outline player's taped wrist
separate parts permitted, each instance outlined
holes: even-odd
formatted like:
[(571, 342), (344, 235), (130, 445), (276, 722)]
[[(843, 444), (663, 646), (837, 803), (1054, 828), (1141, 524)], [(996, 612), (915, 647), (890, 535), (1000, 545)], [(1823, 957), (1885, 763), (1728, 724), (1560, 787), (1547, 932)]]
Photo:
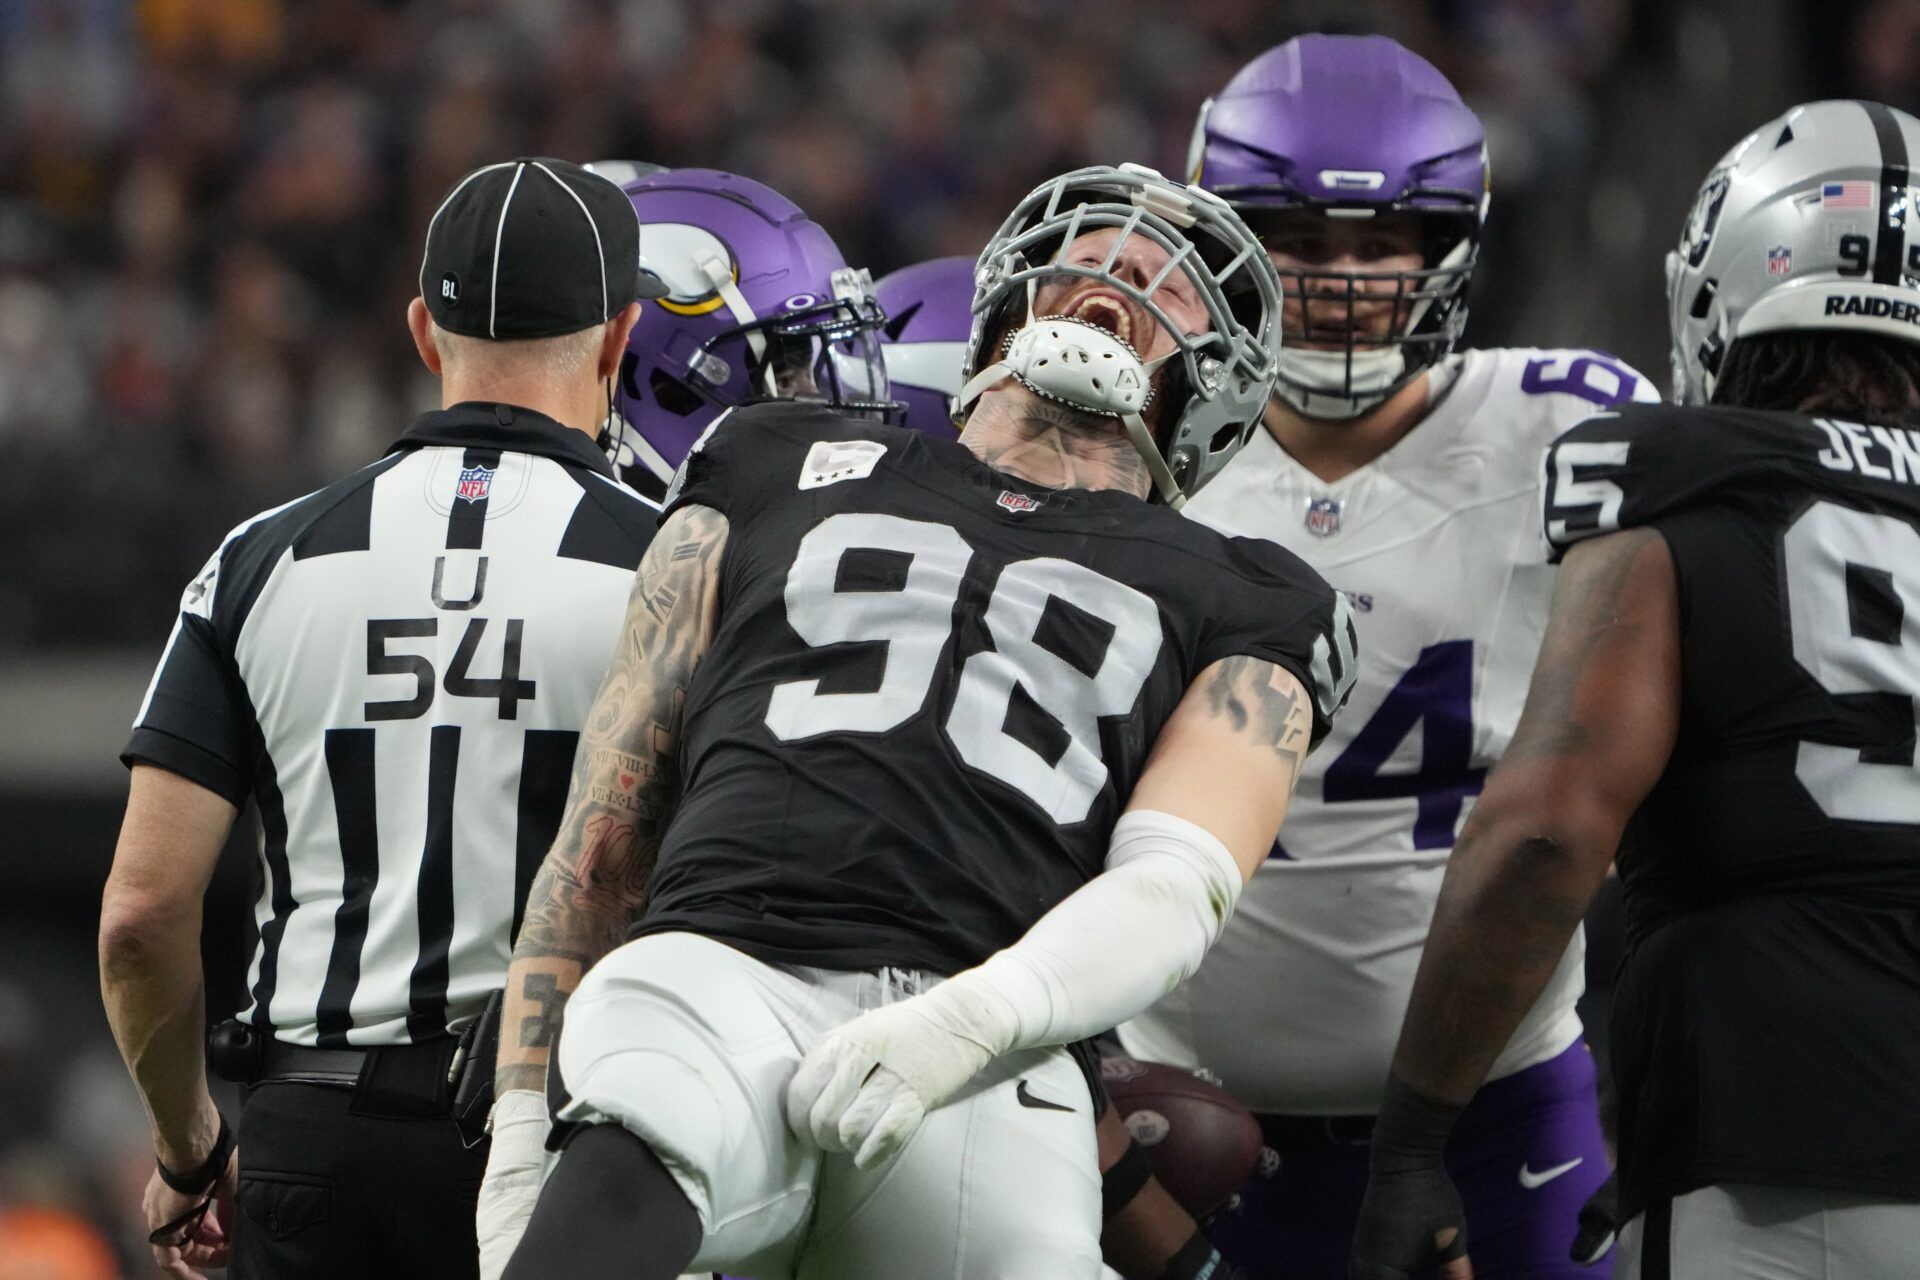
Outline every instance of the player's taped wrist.
[(1445, 1148), (1461, 1108), (1426, 1098), (1394, 1074), (1387, 1082), (1373, 1136), (1369, 1180), (1354, 1233), (1349, 1280), (1400, 1280), (1428, 1265), (1463, 1256), (1468, 1246), (1460, 1199), (1445, 1167)]
[(1372, 1165), (1378, 1171), (1390, 1174), (1443, 1163), (1444, 1151), (1462, 1107), (1438, 1102), (1419, 1093), (1395, 1074), (1389, 1074), (1372, 1138)]
[(988, 1058), (1021, 1049), (1069, 1043), (1099, 1034), (1135, 1015), (1193, 973), (1219, 935), (1238, 898), (1244, 879), (1231, 854), (1213, 834), (1185, 819), (1148, 809), (1127, 812), (1115, 825), (1105, 871), (1056, 905), (1016, 943), (926, 994), (944, 1024), (985, 1050)]
[(540, 1090), (516, 1089), (500, 1093), (494, 1103), (488, 1124), (492, 1137), (485, 1174), (476, 1205), (476, 1228), (479, 1247), (481, 1280), (498, 1280), (525, 1231), (536, 1205), (548, 1163), (545, 1141), (551, 1122), (545, 1094)]

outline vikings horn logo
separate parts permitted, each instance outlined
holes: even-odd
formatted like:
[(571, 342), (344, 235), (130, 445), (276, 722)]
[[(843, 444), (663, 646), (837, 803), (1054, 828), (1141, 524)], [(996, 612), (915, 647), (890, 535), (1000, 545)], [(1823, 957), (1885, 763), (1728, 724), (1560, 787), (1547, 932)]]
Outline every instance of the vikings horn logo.
[(725, 305), (712, 280), (699, 269), (698, 263), (714, 258), (726, 263), (736, 284), (741, 276), (739, 262), (725, 242), (705, 228), (679, 223), (647, 223), (642, 238), (641, 269), (655, 275), (667, 285), (670, 293), (657, 301), (659, 305), (672, 313), (689, 316), (705, 315)]

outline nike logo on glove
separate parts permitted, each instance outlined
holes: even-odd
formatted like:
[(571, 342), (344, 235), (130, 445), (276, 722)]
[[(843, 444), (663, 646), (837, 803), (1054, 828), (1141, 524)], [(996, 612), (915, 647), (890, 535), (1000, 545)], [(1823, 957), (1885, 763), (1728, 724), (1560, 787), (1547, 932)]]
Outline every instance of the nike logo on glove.
[(1534, 1173), (1525, 1162), (1517, 1175), (1521, 1186), (1528, 1190), (1534, 1190), (1570, 1171), (1582, 1163), (1584, 1158), (1576, 1158), (1569, 1162)]
[(1023, 1077), (1017, 1082), (1016, 1097), (1020, 1105), (1028, 1108), (1072, 1112), (1075, 1108), (1039, 1098), (1030, 1093), (1026, 1082)]

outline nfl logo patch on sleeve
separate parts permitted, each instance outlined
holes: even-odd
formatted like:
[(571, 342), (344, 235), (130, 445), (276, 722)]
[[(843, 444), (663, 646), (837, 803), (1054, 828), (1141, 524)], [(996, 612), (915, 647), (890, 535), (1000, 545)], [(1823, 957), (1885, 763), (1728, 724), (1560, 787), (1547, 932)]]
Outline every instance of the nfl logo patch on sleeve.
[(820, 441), (813, 444), (804, 462), (797, 486), (802, 491), (828, 486), (842, 481), (869, 477), (888, 447), (884, 444), (867, 440), (847, 440), (843, 441)]
[(1027, 495), (1008, 490), (1002, 490), (996, 500), (997, 505), (1010, 513), (1019, 514), (1027, 513), (1037, 510), (1041, 504), (1041, 500)]

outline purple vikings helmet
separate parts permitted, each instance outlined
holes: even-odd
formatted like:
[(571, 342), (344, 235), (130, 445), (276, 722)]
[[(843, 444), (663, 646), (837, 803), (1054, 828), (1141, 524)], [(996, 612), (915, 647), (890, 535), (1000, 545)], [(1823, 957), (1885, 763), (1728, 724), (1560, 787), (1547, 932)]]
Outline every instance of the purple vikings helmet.
[(726, 408), (756, 397), (810, 398), (848, 411), (885, 417), (898, 410), (890, 399), (877, 335), (883, 320), (866, 271), (851, 269), (827, 233), (790, 201), (759, 182), (716, 170), (682, 168), (644, 174), (624, 186), (642, 223), (640, 267), (668, 285), (668, 295), (645, 304), (629, 339), (615, 391), (612, 451), (616, 468), (636, 490), (658, 494), (707, 426)]
[[(1408, 210), (1420, 216), (1425, 264), (1422, 270), (1360, 273), (1282, 269), (1283, 286), (1300, 304), (1300, 320), (1285, 329), (1276, 394), (1308, 416), (1333, 419), (1358, 417), (1450, 352), (1465, 325), (1467, 287), (1476, 259), (1488, 203), (1489, 175), (1483, 126), (1433, 65), (1386, 37), (1309, 35), (1286, 42), (1251, 62), (1201, 108), (1188, 157), (1191, 180), (1229, 200), (1258, 234), (1274, 230), (1274, 220), (1306, 212), (1332, 219), (1363, 219)], [(1365, 336), (1347, 322), (1354, 299), (1392, 304), (1392, 321), (1384, 337)], [(1344, 330), (1344, 349), (1305, 349), (1310, 330)], [(1323, 318), (1326, 307), (1342, 309), (1333, 324)]]
[(954, 401), (960, 392), (968, 340), (971, 333), (975, 259), (959, 256), (931, 260), (898, 269), (878, 281), (873, 290), (887, 318), (881, 337), (891, 395), (904, 406), (904, 426), (946, 439), (955, 438)]

